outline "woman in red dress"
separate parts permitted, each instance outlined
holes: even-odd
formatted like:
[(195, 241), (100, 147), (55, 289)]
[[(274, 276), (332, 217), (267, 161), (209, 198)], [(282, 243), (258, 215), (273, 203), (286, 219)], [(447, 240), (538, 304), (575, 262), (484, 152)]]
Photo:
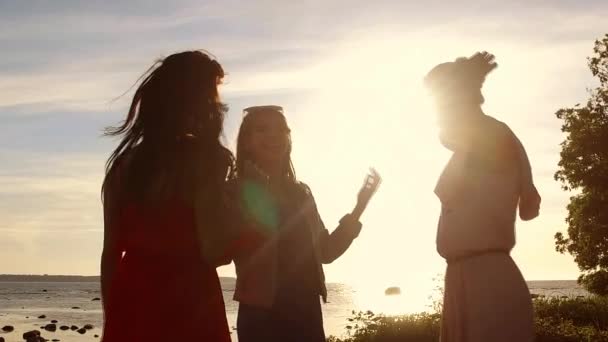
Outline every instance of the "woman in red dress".
[(101, 280), (105, 323), (103, 335), (103, 342), (200, 341), (230, 341), (221, 287), (215, 267), (220, 264), (217, 239), (227, 229), (223, 219), (223, 191), (226, 178), (232, 174), (233, 156), (221, 143), (220, 138), (226, 106), (219, 100), (218, 87), (225, 73), (219, 63), (201, 51), (188, 51), (172, 55), (154, 65), (144, 77), (136, 91), (126, 119), (121, 126), (108, 130), (107, 135), (123, 137), (118, 146), (109, 159), (102, 191), (104, 202), (104, 243), (101, 261)]

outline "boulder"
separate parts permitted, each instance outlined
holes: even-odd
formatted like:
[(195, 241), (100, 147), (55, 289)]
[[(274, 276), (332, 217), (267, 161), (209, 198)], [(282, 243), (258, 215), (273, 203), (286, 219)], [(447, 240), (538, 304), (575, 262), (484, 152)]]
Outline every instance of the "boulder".
[(81, 334), (85, 334), (87, 331), (87, 329), (83, 328), (81, 328), (76, 331)]
[(55, 323), (55, 324), (59, 322), (56, 320), (51, 320), (51, 323)]
[(6, 325), (8, 326), (4, 326), (2, 329), (2, 331), (6, 332), (10, 332), (14, 331), (14, 327), (10, 325)]
[(35, 336), (37, 337), (32, 337), (26, 340), (26, 342), (47, 342), (48, 340), (41, 336)]
[(46, 331), (55, 332), (57, 329), (56, 324), (52, 323), (51, 324), (47, 324), (44, 328)]
[(94, 328), (93, 325), (89, 324), (85, 324), (87, 325), (84, 325), (84, 329), (88, 330), (92, 330)]
[(69, 328), (73, 331), (80, 329), (76, 326), (74, 325), (73, 325)]
[(45, 319), (46, 317), (46, 315), (41, 315), (37, 317), (40, 319)]
[(70, 327), (65, 325), (63, 325), (59, 327), (60, 330), (65, 331), (70, 329)]
[(401, 293), (401, 289), (398, 287), (390, 287), (385, 290), (385, 295), (389, 296), (392, 295), (400, 295)]
[(27, 332), (23, 334), (23, 339), (26, 340), (27, 340), (41, 336), (40, 335), (40, 331), (36, 330), (32, 330), (32, 331)]

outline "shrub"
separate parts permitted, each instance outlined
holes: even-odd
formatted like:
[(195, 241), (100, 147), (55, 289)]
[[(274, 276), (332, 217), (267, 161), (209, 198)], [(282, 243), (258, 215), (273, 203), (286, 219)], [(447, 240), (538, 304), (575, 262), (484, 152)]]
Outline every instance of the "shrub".
[[(534, 299), (536, 342), (608, 342), (608, 298), (601, 297), (557, 298), (542, 298)], [(347, 327), (346, 337), (342, 338), (332, 336), (328, 338), (327, 342), (438, 342), (439, 338), (441, 315), (427, 313), (399, 316), (390, 316), (376, 315), (370, 311), (364, 312), (353, 312), (353, 317), (348, 319), (349, 323)]]

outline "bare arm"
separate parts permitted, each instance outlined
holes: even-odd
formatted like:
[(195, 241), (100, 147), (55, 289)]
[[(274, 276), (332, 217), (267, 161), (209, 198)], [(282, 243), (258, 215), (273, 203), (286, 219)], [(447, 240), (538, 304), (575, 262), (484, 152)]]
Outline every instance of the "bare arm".
[(519, 153), (518, 154), (520, 167), (519, 171), (520, 175), (520, 182), (519, 215), (522, 220), (527, 221), (531, 220), (537, 217), (540, 211), (541, 197), (534, 184), (532, 172), (529, 160), (527, 154), (523, 145), (515, 135), (516, 147)]
[(494, 138), (485, 138), (485, 141), (493, 140), (493, 144), (485, 144), (485, 150), (482, 148), (477, 150), (482, 152), (484, 156), (477, 156), (478, 159), (483, 160), (486, 166), (494, 172), (502, 172), (510, 174), (514, 172), (518, 174), (519, 188), (519, 215), (522, 220), (527, 221), (536, 218), (539, 214), (541, 198), (534, 184), (531, 166), (527, 154), (523, 145), (516, 135), (504, 124), (500, 126), (500, 129), (493, 130)]
[(104, 308), (106, 307), (109, 299), (111, 285), (113, 281), (116, 268), (122, 256), (122, 251), (119, 247), (116, 231), (117, 229), (116, 225), (118, 212), (118, 204), (115, 194), (116, 181), (110, 181), (104, 192), (103, 211), (104, 209), (104, 236), (103, 249), (101, 259), (101, 289)]
[(531, 220), (539, 216), (540, 208), (541, 198), (536, 188), (532, 184), (532, 186), (520, 195), (519, 210), (519, 215), (522, 220), (527, 221)]

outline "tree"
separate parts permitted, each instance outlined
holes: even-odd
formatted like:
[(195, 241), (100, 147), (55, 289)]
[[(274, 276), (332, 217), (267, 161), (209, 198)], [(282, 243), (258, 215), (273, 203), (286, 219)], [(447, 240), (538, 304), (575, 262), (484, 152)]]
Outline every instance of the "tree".
[(590, 98), (584, 106), (578, 104), (572, 108), (559, 109), (555, 115), (563, 121), (562, 132), (566, 133), (566, 138), (561, 145), (559, 168), (554, 178), (561, 183), (564, 190), (577, 192), (570, 199), (566, 221), (568, 225), (568, 233), (566, 238), (561, 232), (555, 234), (556, 250), (561, 253), (567, 252), (573, 256), (582, 273), (578, 280), (592, 293), (608, 296), (608, 33), (600, 40), (596, 40), (593, 55), (588, 58), (588, 65), (593, 75), (599, 79), (600, 86), (589, 91)]

